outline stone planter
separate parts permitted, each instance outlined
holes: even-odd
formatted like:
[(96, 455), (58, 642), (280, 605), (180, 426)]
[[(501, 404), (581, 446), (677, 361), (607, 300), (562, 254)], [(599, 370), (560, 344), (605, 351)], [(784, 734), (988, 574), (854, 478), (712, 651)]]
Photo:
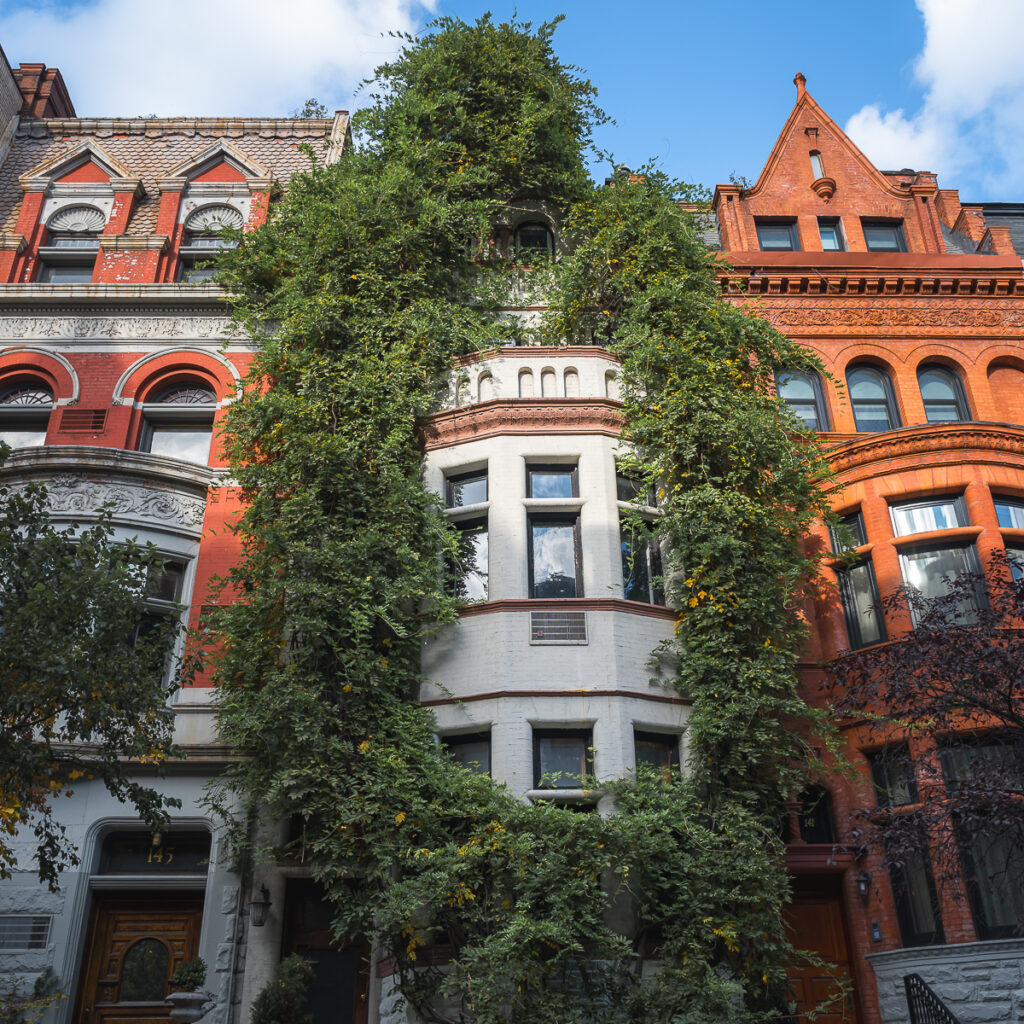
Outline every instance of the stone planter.
[(215, 1001), (210, 993), (197, 992), (173, 992), (166, 997), (167, 1002), (171, 1003), (173, 1007), (169, 1015), (171, 1019), (182, 1024), (194, 1024), (215, 1006)]

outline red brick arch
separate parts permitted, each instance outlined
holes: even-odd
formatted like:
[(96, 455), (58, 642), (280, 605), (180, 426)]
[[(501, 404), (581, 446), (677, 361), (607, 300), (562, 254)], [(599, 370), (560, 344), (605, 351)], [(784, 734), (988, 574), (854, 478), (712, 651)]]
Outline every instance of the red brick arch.
[(55, 404), (72, 404), (78, 400), (79, 392), (78, 375), (67, 361), (42, 349), (27, 347), (16, 347), (0, 350), (0, 389), (26, 380), (40, 380), (46, 383), (53, 392)]

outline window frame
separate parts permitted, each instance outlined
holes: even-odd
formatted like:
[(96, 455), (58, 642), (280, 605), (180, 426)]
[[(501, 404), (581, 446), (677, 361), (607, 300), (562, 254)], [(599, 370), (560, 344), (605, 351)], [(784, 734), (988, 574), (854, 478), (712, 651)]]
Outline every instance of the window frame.
[(846, 527), (853, 536), (856, 542), (852, 547), (843, 547), (835, 527), (830, 524), (828, 528), (832, 553), (838, 555), (843, 555), (867, 544), (867, 534), (862, 510), (858, 508), (838, 516), (838, 524), (840, 528)]
[[(865, 242), (866, 250), (870, 252), (881, 253), (903, 253), (908, 252), (903, 219), (895, 218), (861, 217), (861, 227)], [(894, 247), (872, 245), (868, 238), (868, 231), (872, 229), (884, 229), (892, 229), (893, 233)]]
[[(832, 429), (822, 379), (816, 371), (806, 369), (804, 370), (780, 370), (775, 373), (775, 384), (777, 396), (793, 411), (795, 415), (811, 429), (821, 432), (826, 432)], [(785, 385), (779, 381), (784, 375), (793, 378), (803, 378), (811, 387), (813, 396), (811, 400), (814, 409), (816, 425), (812, 427), (796, 410), (802, 408), (808, 405), (807, 399), (794, 401), (785, 397), (781, 391)]]
[(959, 529), (970, 526), (970, 522), (967, 511), (963, 492), (953, 495), (933, 495), (926, 498), (889, 503), (890, 523), (892, 527), (894, 538), (912, 537), (919, 533), (928, 533), (937, 531), (921, 531), (901, 532), (894, 513), (898, 511), (937, 507), (941, 505), (951, 504), (955, 511), (957, 521), (954, 526), (936, 528), (936, 530), (950, 530)]
[[(513, 230), (511, 240), (513, 256), (518, 259), (525, 255), (530, 256), (537, 254), (545, 253), (548, 260), (554, 260), (556, 249), (554, 231), (550, 223), (540, 219), (525, 220), (517, 224)], [(539, 228), (544, 229), (546, 246), (523, 246), (520, 240), (523, 229), (536, 229)]]
[(452, 526), (461, 535), (469, 534), (473, 532), (484, 535), (487, 539), (487, 564), (481, 569), (478, 565), (471, 575), (482, 576), (482, 587), (484, 592), (482, 597), (475, 597), (468, 594), (460, 594), (458, 590), (465, 587), (467, 574), (456, 574), (456, 564), (449, 562), (446, 568), (446, 589), (449, 594), (457, 599), (472, 603), (486, 602), (489, 598), (489, 517), (486, 513), (482, 516), (471, 516), (449, 520)]
[[(884, 809), (889, 809), (914, 805), (919, 802), (919, 793), (912, 760), (907, 743), (900, 743), (864, 754), (868, 764), (877, 806)], [(892, 765), (901, 763), (900, 759), (905, 757), (908, 774), (907, 778), (894, 783), (886, 769)], [(909, 799), (898, 802), (894, 801), (892, 795), (902, 780), (907, 786)]]
[[(916, 375), (923, 405), (925, 410), (926, 421), (929, 425), (936, 424), (958, 422), (969, 422), (973, 419), (961, 377), (947, 366), (935, 363), (923, 363), (918, 367)], [(925, 398), (922, 386), (921, 376), (926, 373), (937, 374), (945, 378), (949, 384), (952, 395), (952, 401), (957, 415), (955, 419), (932, 419), (930, 415), (930, 405), (935, 406), (938, 400)], [(942, 405), (949, 405), (949, 402), (943, 402)]]
[[(560, 791), (570, 791), (588, 788), (586, 783), (594, 779), (594, 765), (593, 728), (589, 726), (582, 728), (568, 728), (534, 727), (532, 731), (533, 761), (533, 789), (556, 793)], [(584, 753), (581, 760), (582, 778), (572, 786), (556, 786), (549, 784), (542, 784), (543, 777), (541, 759), (540, 741), (546, 739), (578, 739), (584, 742)]]
[[(755, 226), (759, 249), (763, 252), (797, 252), (802, 251), (796, 218), (770, 217), (755, 217)], [(762, 228), (788, 228), (790, 246), (765, 246)]]
[[(884, 615), (880, 604), (880, 599), (872, 559), (868, 557), (853, 564), (836, 569), (841, 602), (851, 651), (888, 641)], [(871, 609), (874, 614), (879, 635), (878, 639), (865, 641), (856, 603), (856, 594), (849, 573), (859, 569), (866, 569), (871, 591), (874, 599)]]
[[(659, 732), (655, 730), (638, 728), (634, 726), (633, 734), (634, 758), (634, 770), (638, 769), (641, 763), (645, 764), (662, 774), (663, 779), (667, 782), (673, 773), (681, 772), (681, 737), (679, 733), (669, 732)], [(649, 743), (663, 746), (668, 755), (668, 763), (655, 765), (649, 761), (641, 761), (638, 755), (638, 743)]]
[[(923, 850), (916, 855), (919, 863), (898, 865), (888, 863), (887, 867), (902, 947), (946, 945), (943, 920), (929, 854)], [(911, 896), (912, 874), (919, 874), (916, 884), (925, 885), (936, 929), (931, 932), (918, 931), (914, 925)]]
[[(186, 381), (180, 385), (201, 388), (213, 396), (213, 402), (191, 403), (172, 403), (157, 401), (145, 401), (141, 406), (143, 419), (136, 450), (194, 465), (209, 466), (213, 446), (215, 418), (219, 404), (216, 389), (206, 381)], [(197, 426), (209, 427), (210, 442), (205, 461), (201, 463), (174, 455), (163, 455), (151, 452), (155, 434), (162, 428), (174, 429), (177, 425), (186, 429)], [(150, 393), (163, 397), (179, 385), (169, 385), (154, 390)]]
[[(887, 371), (873, 364), (867, 363), (856, 363), (847, 367), (845, 375), (851, 410), (854, 417), (856, 433), (878, 433), (902, 428), (902, 422), (891, 376)], [(858, 422), (857, 409), (858, 404), (877, 404), (877, 400), (857, 399), (853, 398), (853, 385), (850, 378), (852, 374), (860, 374), (873, 377), (881, 384), (888, 421), (888, 426), (881, 431), (862, 429)]]
[(573, 525), (575, 573), (575, 586), (576, 592), (570, 600), (584, 597), (583, 576), (583, 558), (581, 541), (580, 518), (579, 510), (568, 512), (536, 510), (527, 512), (528, 597), (533, 600), (562, 600), (566, 598), (551, 598), (536, 595), (534, 539), (534, 527), (538, 525)]
[[(901, 577), (904, 586), (909, 589), (915, 585), (908, 582), (907, 575), (908, 560), (915, 554), (943, 551), (962, 550), (966, 552), (965, 562), (967, 566), (964, 573), (975, 576), (977, 583), (974, 593), (975, 608), (980, 612), (989, 606), (988, 597), (983, 583), (979, 578), (982, 571), (980, 561), (974, 540), (948, 543), (926, 543), (901, 547), (898, 552)], [(916, 629), (921, 619), (912, 603), (910, 609), (912, 623)]]
[[(842, 227), (842, 221), (840, 217), (826, 217), (818, 216), (817, 221), (819, 236), (823, 252), (843, 252), (847, 251), (847, 246), (845, 237)], [(823, 227), (833, 230), (835, 235), (835, 239), (837, 244), (835, 248), (826, 248), (824, 236), (822, 232)]]
[[(663, 577), (663, 566), (660, 545), (656, 532), (656, 524), (649, 520), (643, 520), (647, 528), (643, 530), (635, 528), (635, 521), (631, 523), (628, 516), (619, 515), (620, 547), (623, 595), (624, 600), (656, 606), (666, 606), (664, 583), (657, 585), (654, 581)], [(627, 583), (634, 577), (636, 562), (639, 557), (643, 557), (643, 565), (646, 578), (646, 598), (630, 597)], [(631, 540), (630, 545), (631, 563), (627, 561), (627, 529), (629, 529)], [(636, 545), (637, 534), (641, 535), (641, 543)]]
[[(45, 446), (50, 420), (57, 404), (53, 389), (45, 381), (30, 377), (6, 383), (0, 387), (0, 442), (6, 431), (17, 432), (32, 432), (41, 435), (41, 439), (37, 442), (15, 446), (9, 445), (12, 451)], [(9, 403), (4, 399), (20, 390), (29, 389), (49, 393), (51, 400), (47, 403)]]
[[(488, 470), (486, 466), (481, 469), (459, 472), (451, 474), (446, 474), (444, 478), (445, 486), (444, 492), (445, 506), (447, 510), (457, 511), (466, 508), (472, 508), (489, 502), (489, 489)], [(482, 478), (484, 485), (485, 495), (482, 501), (465, 504), (455, 504), (455, 486), (474, 481)]]
[[(447, 755), (463, 768), (468, 771), (481, 775), (492, 776), (492, 745), (491, 728), (468, 733), (441, 734), (439, 738), (442, 747)], [(460, 759), (452, 756), (453, 748), (480, 743), (486, 744), (487, 756), (486, 768), (475, 761), (478, 766), (476, 770)]]
[[(565, 463), (526, 462), (526, 495), (528, 499), (548, 501), (552, 502), (574, 500), (579, 498), (579, 485), (578, 462)], [(533, 494), (533, 476), (534, 472), (558, 475), (565, 475), (570, 477), (570, 495), (563, 495), (551, 497), (539, 497)]]

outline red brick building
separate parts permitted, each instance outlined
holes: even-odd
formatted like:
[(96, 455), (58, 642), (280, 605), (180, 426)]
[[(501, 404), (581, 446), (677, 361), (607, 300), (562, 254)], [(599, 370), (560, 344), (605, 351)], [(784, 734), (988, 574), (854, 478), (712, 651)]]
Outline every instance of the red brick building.
[[(962, 204), (956, 190), (942, 189), (931, 172), (878, 170), (811, 97), (798, 74), (796, 104), (754, 185), (718, 185), (713, 199), (722, 248), (747, 285), (755, 309), (819, 356), (832, 379), (793, 375), (780, 382), (780, 391), (802, 418), (820, 431), (836, 474), (833, 504), (859, 541), (857, 563), (836, 574), (838, 600), (822, 601), (812, 612), (813, 642), (804, 667), (810, 692), (817, 691), (818, 663), (845, 649), (883, 641), (912, 627), (907, 614), (883, 614), (874, 601), (907, 582), (929, 593), (941, 588), (941, 577), (987, 566), (993, 551), (1019, 552), (1024, 541), (1014, 510), (1024, 506), (1024, 348), (1024, 281), (1017, 241), (1024, 208)], [(845, 735), (846, 753), (862, 773), (862, 785), (835, 785), (832, 794), (834, 848), (827, 828), (789, 846), (796, 890), (793, 916), (806, 942), (851, 965), (857, 1019), (868, 1022), (907, 1020), (903, 976), (918, 972), (964, 1021), (1000, 1020), (1019, 1013), (1024, 893), (999, 890), (992, 901), (972, 905), (963, 889), (933, 887), (926, 858), (893, 880), (874, 856), (858, 862), (851, 847), (841, 844), (852, 808), (875, 806), (868, 761), (872, 753), (867, 732), (851, 728)], [(872, 879), (857, 889), (863, 871)]]
[[(239, 555), (226, 526), (236, 505), (214, 430), (248, 366), (252, 343), (230, 331), (222, 292), (205, 281), (204, 258), (221, 246), (220, 226), (259, 227), (274, 188), (303, 165), (302, 144), (340, 159), (349, 127), (344, 111), (332, 119), (78, 119), (57, 70), (0, 61), (0, 434), (16, 449), (3, 471), (6, 482), (45, 481), (57, 520), (86, 521), (103, 501), (113, 503), (118, 534), (154, 541), (173, 567), (173, 597), (197, 615), (211, 579)], [(936, 558), (945, 566), (984, 565), (992, 551), (1024, 545), (1024, 529), (999, 524), (1024, 509), (1024, 275), (1014, 239), (1024, 219), (1013, 207), (964, 206), (928, 172), (877, 170), (810, 97), (799, 75), (797, 103), (754, 186), (720, 185), (714, 194), (715, 237), (765, 316), (818, 354), (833, 378), (787, 377), (781, 392), (829, 443), (838, 483), (834, 505), (860, 531), (859, 564), (845, 569), (841, 598), (812, 609), (814, 641), (804, 669), (813, 690), (819, 660), (909, 628), (904, 619), (883, 620), (866, 597), (928, 577)], [(450, 405), (427, 429), (426, 478), (443, 493), (460, 492), (449, 514), (482, 535), (485, 576), (456, 633), (461, 665), (489, 664), (488, 679), (458, 674), (448, 653), (427, 652), (425, 693), (443, 737), (529, 798), (581, 800), (576, 791), (534, 793), (535, 770), (552, 740), (595, 749), (597, 777), (616, 778), (646, 756), (678, 758), (688, 707), (675, 692), (652, 692), (643, 659), (673, 627), (656, 587), (623, 577), (615, 456), (619, 419), (616, 361), (605, 349), (501, 349), (465, 360)], [(30, 976), (52, 965), (73, 997), (57, 1012), (62, 1024), (117, 1016), (134, 950), (167, 950), (165, 968), (199, 951), (210, 964), (216, 1024), (238, 1021), (283, 951), (313, 949), (337, 984), (338, 1021), (403, 1021), (380, 969), (366, 972), (352, 950), (332, 951), (309, 880), (273, 865), (243, 879), (223, 857), (200, 796), (227, 754), (214, 733), (209, 689), (193, 688), (175, 698), (178, 737), (191, 756), (165, 782), (184, 803), (165, 842), (177, 858), (154, 860), (148, 834), (98, 787), (82, 786), (67, 820), (83, 861), (56, 895), (40, 891), (28, 860), (0, 894), (0, 944), (16, 973)], [(922, 878), (903, 879), (901, 896), (877, 862), (860, 860), (845, 840), (849, 810), (873, 799), (862, 736), (850, 730), (847, 753), (862, 769), (863, 785), (839, 783), (815, 815), (794, 810), (789, 825), (797, 942), (820, 950), (850, 971), (854, 994), (834, 1020), (892, 1024), (908, 1020), (901, 979), (918, 972), (969, 1022), (1018, 1015), (1024, 945), (1004, 919), (944, 894), (937, 908), (914, 900)], [(560, 577), (573, 593), (544, 593), (525, 549), (545, 530), (573, 534), (576, 548)], [(557, 215), (537, 202), (523, 207), (508, 228), (557, 249)], [(808, 971), (794, 980), (806, 1003), (830, 987), (829, 979)], [(248, 904), (262, 884), (272, 896), (268, 921), (258, 926)]]

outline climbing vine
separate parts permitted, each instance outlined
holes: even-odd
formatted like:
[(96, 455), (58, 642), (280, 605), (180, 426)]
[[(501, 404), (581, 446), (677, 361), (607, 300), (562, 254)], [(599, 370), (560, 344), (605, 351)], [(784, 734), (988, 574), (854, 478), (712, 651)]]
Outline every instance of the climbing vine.
[[(221, 273), (235, 296), (235, 317), (259, 343), (244, 395), (230, 410), (224, 439), (244, 503), (237, 529), (245, 555), (226, 579), (212, 634), (221, 731), (241, 755), (221, 779), (226, 806), (239, 799), (238, 840), (252, 849), (254, 817), (299, 821), (286, 852), (307, 859), (332, 904), (338, 940), (372, 942), (377, 957), (393, 957), (401, 994), (430, 1022), (493, 1024), (671, 1021), (707, 1024), (771, 1020), (784, 997), (788, 945), (779, 918), (787, 887), (775, 825), (785, 797), (808, 778), (815, 718), (796, 692), (800, 596), (814, 569), (799, 540), (823, 506), (811, 478), (823, 468), (816, 450), (772, 397), (772, 370), (806, 364), (807, 357), (763, 322), (722, 301), (716, 266), (696, 238), (675, 186), (654, 172), (595, 189), (583, 165), (594, 126), (604, 120), (591, 85), (552, 51), (553, 25), (496, 24), (486, 17), (472, 25), (443, 18), (376, 73), (376, 91), (352, 123), (359, 145), (333, 166), (316, 159), (295, 179), (265, 228), (244, 237)], [(662, 669), (692, 702), (689, 776), (668, 781), (646, 775), (613, 785), (618, 811), (607, 818), (521, 802), (487, 778), (464, 771), (438, 751), (430, 713), (416, 704), (423, 641), (457, 615), (438, 565), (460, 558), (455, 535), (423, 481), (418, 423), (441, 404), (456, 357), (525, 331), (501, 313), (519, 279), (513, 262), (492, 250), (491, 227), (524, 197), (564, 210), (570, 250), (551, 270), (549, 315), (532, 330), (536, 339), (558, 344), (605, 337), (622, 359), (627, 431), (637, 471), (658, 489), (668, 588), (680, 609), (675, 638), (660, 655)]]

